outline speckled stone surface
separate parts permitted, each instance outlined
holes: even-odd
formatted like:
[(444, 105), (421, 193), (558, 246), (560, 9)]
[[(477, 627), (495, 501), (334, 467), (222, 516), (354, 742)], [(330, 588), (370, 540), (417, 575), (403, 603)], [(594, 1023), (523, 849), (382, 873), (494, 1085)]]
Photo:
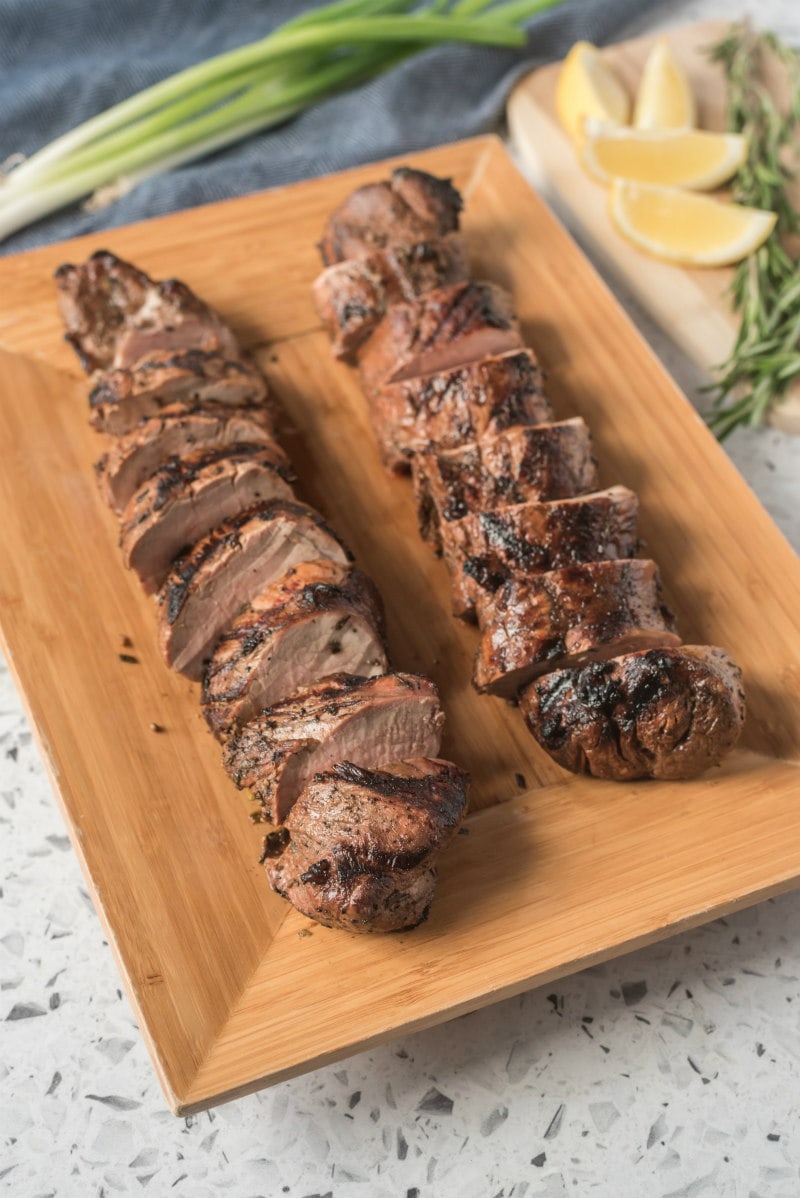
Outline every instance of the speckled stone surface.
[[(179, 1121), (168, 1113), (85, 887), (9, 674), (0, 671), (0, 1192), (19, 1198), (110, 1198), (115, 1194), (261, 1198), (583, 1198), (799, 1198), (800, 1183), (800, 894), (789, 895), (597, 968), (198, 1116)], [(734, 460), (796, 548), (800, 548), (800, 441), (768, 431), (738, 435), (728, 445)], [(752, 15), (800, 41), (800, 17), (794, 0), (718, 4), (699, 0), (656, 8), (635, 30), (713, 16)], [(690, 395), (699, 381), (696, 374), (635, 309), (634, 317)]]

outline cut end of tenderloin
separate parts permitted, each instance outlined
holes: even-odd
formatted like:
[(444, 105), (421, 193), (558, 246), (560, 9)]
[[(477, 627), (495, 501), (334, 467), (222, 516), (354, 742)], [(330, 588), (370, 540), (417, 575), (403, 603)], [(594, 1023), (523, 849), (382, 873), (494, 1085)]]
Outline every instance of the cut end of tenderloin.
[(321, 560), (298, 563), (259, 593), (221, 638), (204, 674), (203, 709), (210, 728), (223, 740), (233, 728), (257, 717), (259, 712), (295, 694), (301, 688), (340, 672), (369, 678), (387, 671), (383, 606), (375, 584), (359, 570), (338, 562)]
[(316, 511), (295, 501), (280, 499), (255, 505), (215, 527), (175, 563), (158, 597), (160, 646), (166, 662), (176, 670), (192, 678), (199, 678), (218, 638), (261, 591), (301, 563), (327, 560), (345, 568), (350, 553)]
[(510, 698), (531, 681), (545, 672), (579, 666), (591, 660), (602, 660), (635, 650), (680, 645), (672, 614), (664, 602), (658, 570), (653, 561), (634, 559), (579, 564), (523, 579), (512, 579), (504, 584), (481, 614), (482, 635), (474, 667), (473, 682), (477, 690)]
[(125, 565), (137, 573), (146, 592), (151, 594), (162, 585), (174, 561), (180, 553), (203, 537), (223, 521), (239, 514), (261, 501), (292, 497), (291, 472), (284, 454), (276, 446), (242, 444), (214, 449), (202, 449), (180, 460), (174, 459), (167, 463), (137, 491), (126, 506), (121, 523), (120, 541)]
[(385, 932), (409, 930), (426, 919), (436, 883), (436, 860), (458, 831), (467, 806), (467, 775), (452, 763), (431, 758), (387, 763), (381, 770), (367, 769), (344, 761), (315, 776), (299, 797), (283, 826), (265, 837), (264, 856), (269, 884), (305, 915), (326, 926), (354, 932)]
[(557, 671), (535, 681), (521, 695), (521, 705), (527, 724), (540, 745), (565, 769), (606, 779), (629, 780), (640, 778), (683, 780), (696, 777), (722, 761), (738, 742), (746, 715), (741, 671), (724, 650), (708, 646), (649, 649), (574, 669)]
[(250, 789), (273, 824), (283, 822), (297, 798), (314, 775), (345, 759), (363, 767), (379, 767), (390, 761), (438, 754), (444, 718), (435, 685), (427, 678), (396, 672), (369, 679), (348, 675), (335, 675), (324, 682), (302, 688), (295, 696), (267, 710), (228, 739), (223, 758), (226, 770), (239, 789)]

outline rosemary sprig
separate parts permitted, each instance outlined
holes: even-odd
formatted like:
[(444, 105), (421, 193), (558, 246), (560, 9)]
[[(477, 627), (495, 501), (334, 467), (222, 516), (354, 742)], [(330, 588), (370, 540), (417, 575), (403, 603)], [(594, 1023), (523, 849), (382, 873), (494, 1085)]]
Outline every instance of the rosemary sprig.
[[(757, 34), (746, 28), (735, 27), (708, 52), (712, 60), (721, 63), (728, 82), (728, 128), (748, 136), (748, 155), (733, 181), (734, 199), (744, 204), (776, 212), (779, 220), (767, 241), (737, 267), (730, 291), (734, 310), (740, 314), (740, 325), (731, 355), (719, 368), (718, 380), (710, 388), (714, 409), (707, 417), (708, 424), (721, 440), (740, 425), (755, 426), (762, 422), (771, 405), (779, 401), (792, 381), (800, 376), (800, 281), (797, 264), (784, 249), (785, 236), (800, 232), (800, 216), (791, 203), (787, 189), (795, 173), (786, 162), (786, 151), (800, 125), (800, 56), (771, 32)], [(782, 113), (765, 84), (765, 59), (771, 53), (784, 68), (789, 85), (790, 99), (788, 111)]]

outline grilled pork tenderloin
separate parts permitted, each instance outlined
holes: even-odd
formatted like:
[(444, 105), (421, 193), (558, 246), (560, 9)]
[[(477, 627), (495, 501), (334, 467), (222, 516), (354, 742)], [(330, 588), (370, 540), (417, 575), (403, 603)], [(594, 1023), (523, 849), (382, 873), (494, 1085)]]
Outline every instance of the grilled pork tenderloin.
[[(196, 349), (170, 350), (154, 351), (131, 368), (114, 369), (102, 375), (90, 393), (90, 423), (99, 431), (115, 435), (123, 435), (137, 428), (141, 422), (178, 403), (191, 407), (209, 401), (232, 408), (264, 404), (266, 384), (259, 371), (245, 361), (227, 359), (219, 353)], [(261, 406), (260, 411), (265, 421), (270, 417), (269, 408)]]
[(615, 487), (574, 498), (542, 502), (534, 501), (470, 514), (441, 525), (443, 554), (451, 576), (453, 614), (464, 619), (479, 618), (486, 603), (507, 580), (558, 569), (575, 563), (630, 557), (636, 552), (638, 544), (636, 533), (638, 502), (636, 495), (626, 487)]
[(534, 678), (549, 671), (581, 665), (590, 660), (613, 658), (630, 651), (680, 644), (672, 614), (664, 602), (659, 574), (654, 561), (626, 559), (571, 565), (547, 573), (507, 580), (481, 614), (482, 635), (475, 662), (473, 682), (477, 690), (511, 698)]
[(457, 230), (462, 203), (461, 196), (449, 181), (409, 167), (400, 167), (393, 171), (390, 180), (366, 185), (353, 191), (329, 217), (319, 247), (324, 266), (329, 266), (350, 259), (368, 256), (378, 249), (397, 244), (411, 245), (423, 241), (438, 240)]
[(356, 932), (383, 932), (409, 930), (426, 919), (436, 883), (436, 860), (458, 831), (467, 805), (467, 775), (451, 763), (430, 758), (391, 762), (380, 770), (366, 769), (344, 761), (315, 776), (300, 795), (282, 827), (265, 836), (264, 857), (269, 884), (301, 912), (325, 926)]
[(217, 525), (182, 556), (176, 560), (158, 596), (160, 648), (169, 666), (190, 677), (199, 679), (217, 640), (233, 621), (263, 589), (303, 562), (320, 562), (323, 558), (345, 567), (350, 553), (316, 511), (296, 501), (278, 499), (259, 503)]
[(380, 767), (391, 761), (438, 754), (444, 718), (435, 685), (427, 678), (395, 672), (368, 679), (342, 674), (300, 689), (292, 698), (272, 706), (227, 739), (223, 757), (224, 766), (238, 788), (249, 789), (261, 804), (265, 816), (274, 823), (282, 823), (299, 795), (315, 774), (345, 760), (364, 767)]
[(338, 672), (370, 677), (387, 672), (383, 605), (374, 583), (358, 569), (330, 560), (317, 560), (296, 564), (261, 591), (222, 636), (206, 668), (203, 683), (203, 708), (208, 725), (223, 740), (232, 728), (255, 718), (262, 710), (292, 696), (299, 689)]
[(468, 365), (436, 373), (430, 376), (384, 385), (371, 401), (370, 415), (383, 460), (388, 468), (399, 472), (407, 471), (414, 454), (458, 449), (467, 444), (490, 439), (516, 425), (533, 425), (550, 420), (552, 413), (542, 387), (542, 373), (531, 349), (516, 349), (506, 353), (481, 359)]
[(271, 418), (264, 408), (234, 408), (212, 401), (188, 407), (180, 403), (170, 405), (114, 441), (109, 451), (100, 458), (95, 467), (98, 483), (104, 499), (117, 513), (121, 513), (136, 491), (171, 458), (180, 458), (202, 449), (218, 448), (242, 443), (274, 445)]
[(361, 383), (370, 402), (385, 385), (447, 371), (487, 357), (522, 347), (522, 339), (509, 295), (499, 287), (489, 283), (468, 281), (427, 292), (411, 301), (393, 304), (359, 353), (358, 360)]
[(739, 740), (745, 716), (745, 702), (740, 669), (722, 649), (706, 646), (648, 649), (574, 669), (560, 670), (536, 680), (521, 695), (521, 705), (526, 721), (540, 745), (564, 768), (608, 779), (625, 780), (649, 777), (668, 780), (691, 779), (720, 762)]
[(67, 329), (66, 339), (74, 348), (86, 373), (131, 366), (156, 350), (183, 351), (193, 349), (217, 352), (228, 358), (239, 358), (239, 346), (232, 332), (213, 309), (201, 300), (183, 282), (173, 279), (157, 282), (144, 272), (108, 251), (99, 250), (81, 265), (65, 264), (59, 267), (55, 275), (61, 314)]
[(597, 485), (597, 471), (588, 427), (580, 417), (556, 423), (511, 427), (492, 438), (467, 444), (456, 449), (418, 453), (412, 458), (411, 467), (421, 535), (438, 549), (441, 544), (440, 524), (474, 512), (534, 500), (551, 500), (572, 497), (592, 491)]
[(135, 493), (126, 506), (121, 520), (120, 543), (125, 565), (138, 574), (146, 593), (153, 593), (162, 585), (176, 557), (223, 521), (239, 514), (260, 501), (291, 497), (293, 475), (283, 452), (275, 445), (242, 444), (198, 450), (181, 459), (171, 459)]

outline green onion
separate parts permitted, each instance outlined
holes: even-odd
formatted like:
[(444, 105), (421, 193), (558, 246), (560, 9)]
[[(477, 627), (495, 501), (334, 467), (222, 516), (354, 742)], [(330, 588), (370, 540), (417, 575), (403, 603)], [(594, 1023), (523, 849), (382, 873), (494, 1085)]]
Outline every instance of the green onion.
[(321, 8), (302, 14), (262, 39), (183, 70), (84, 122), (23, 161), (13, 154), (6, 172), (0, 171), (0, 241), (29, 224), (91, 193), (96, 206), (128, 189), (147, 177), (201, 157), (259, 131), (283, 122), (321, 100), (374, 77), (424, 49), (447, 41), (513, 48), (526, 44), (522, 21), (562, 0), (431, 0), (420, 7), (415, 0), (335, 0)]

